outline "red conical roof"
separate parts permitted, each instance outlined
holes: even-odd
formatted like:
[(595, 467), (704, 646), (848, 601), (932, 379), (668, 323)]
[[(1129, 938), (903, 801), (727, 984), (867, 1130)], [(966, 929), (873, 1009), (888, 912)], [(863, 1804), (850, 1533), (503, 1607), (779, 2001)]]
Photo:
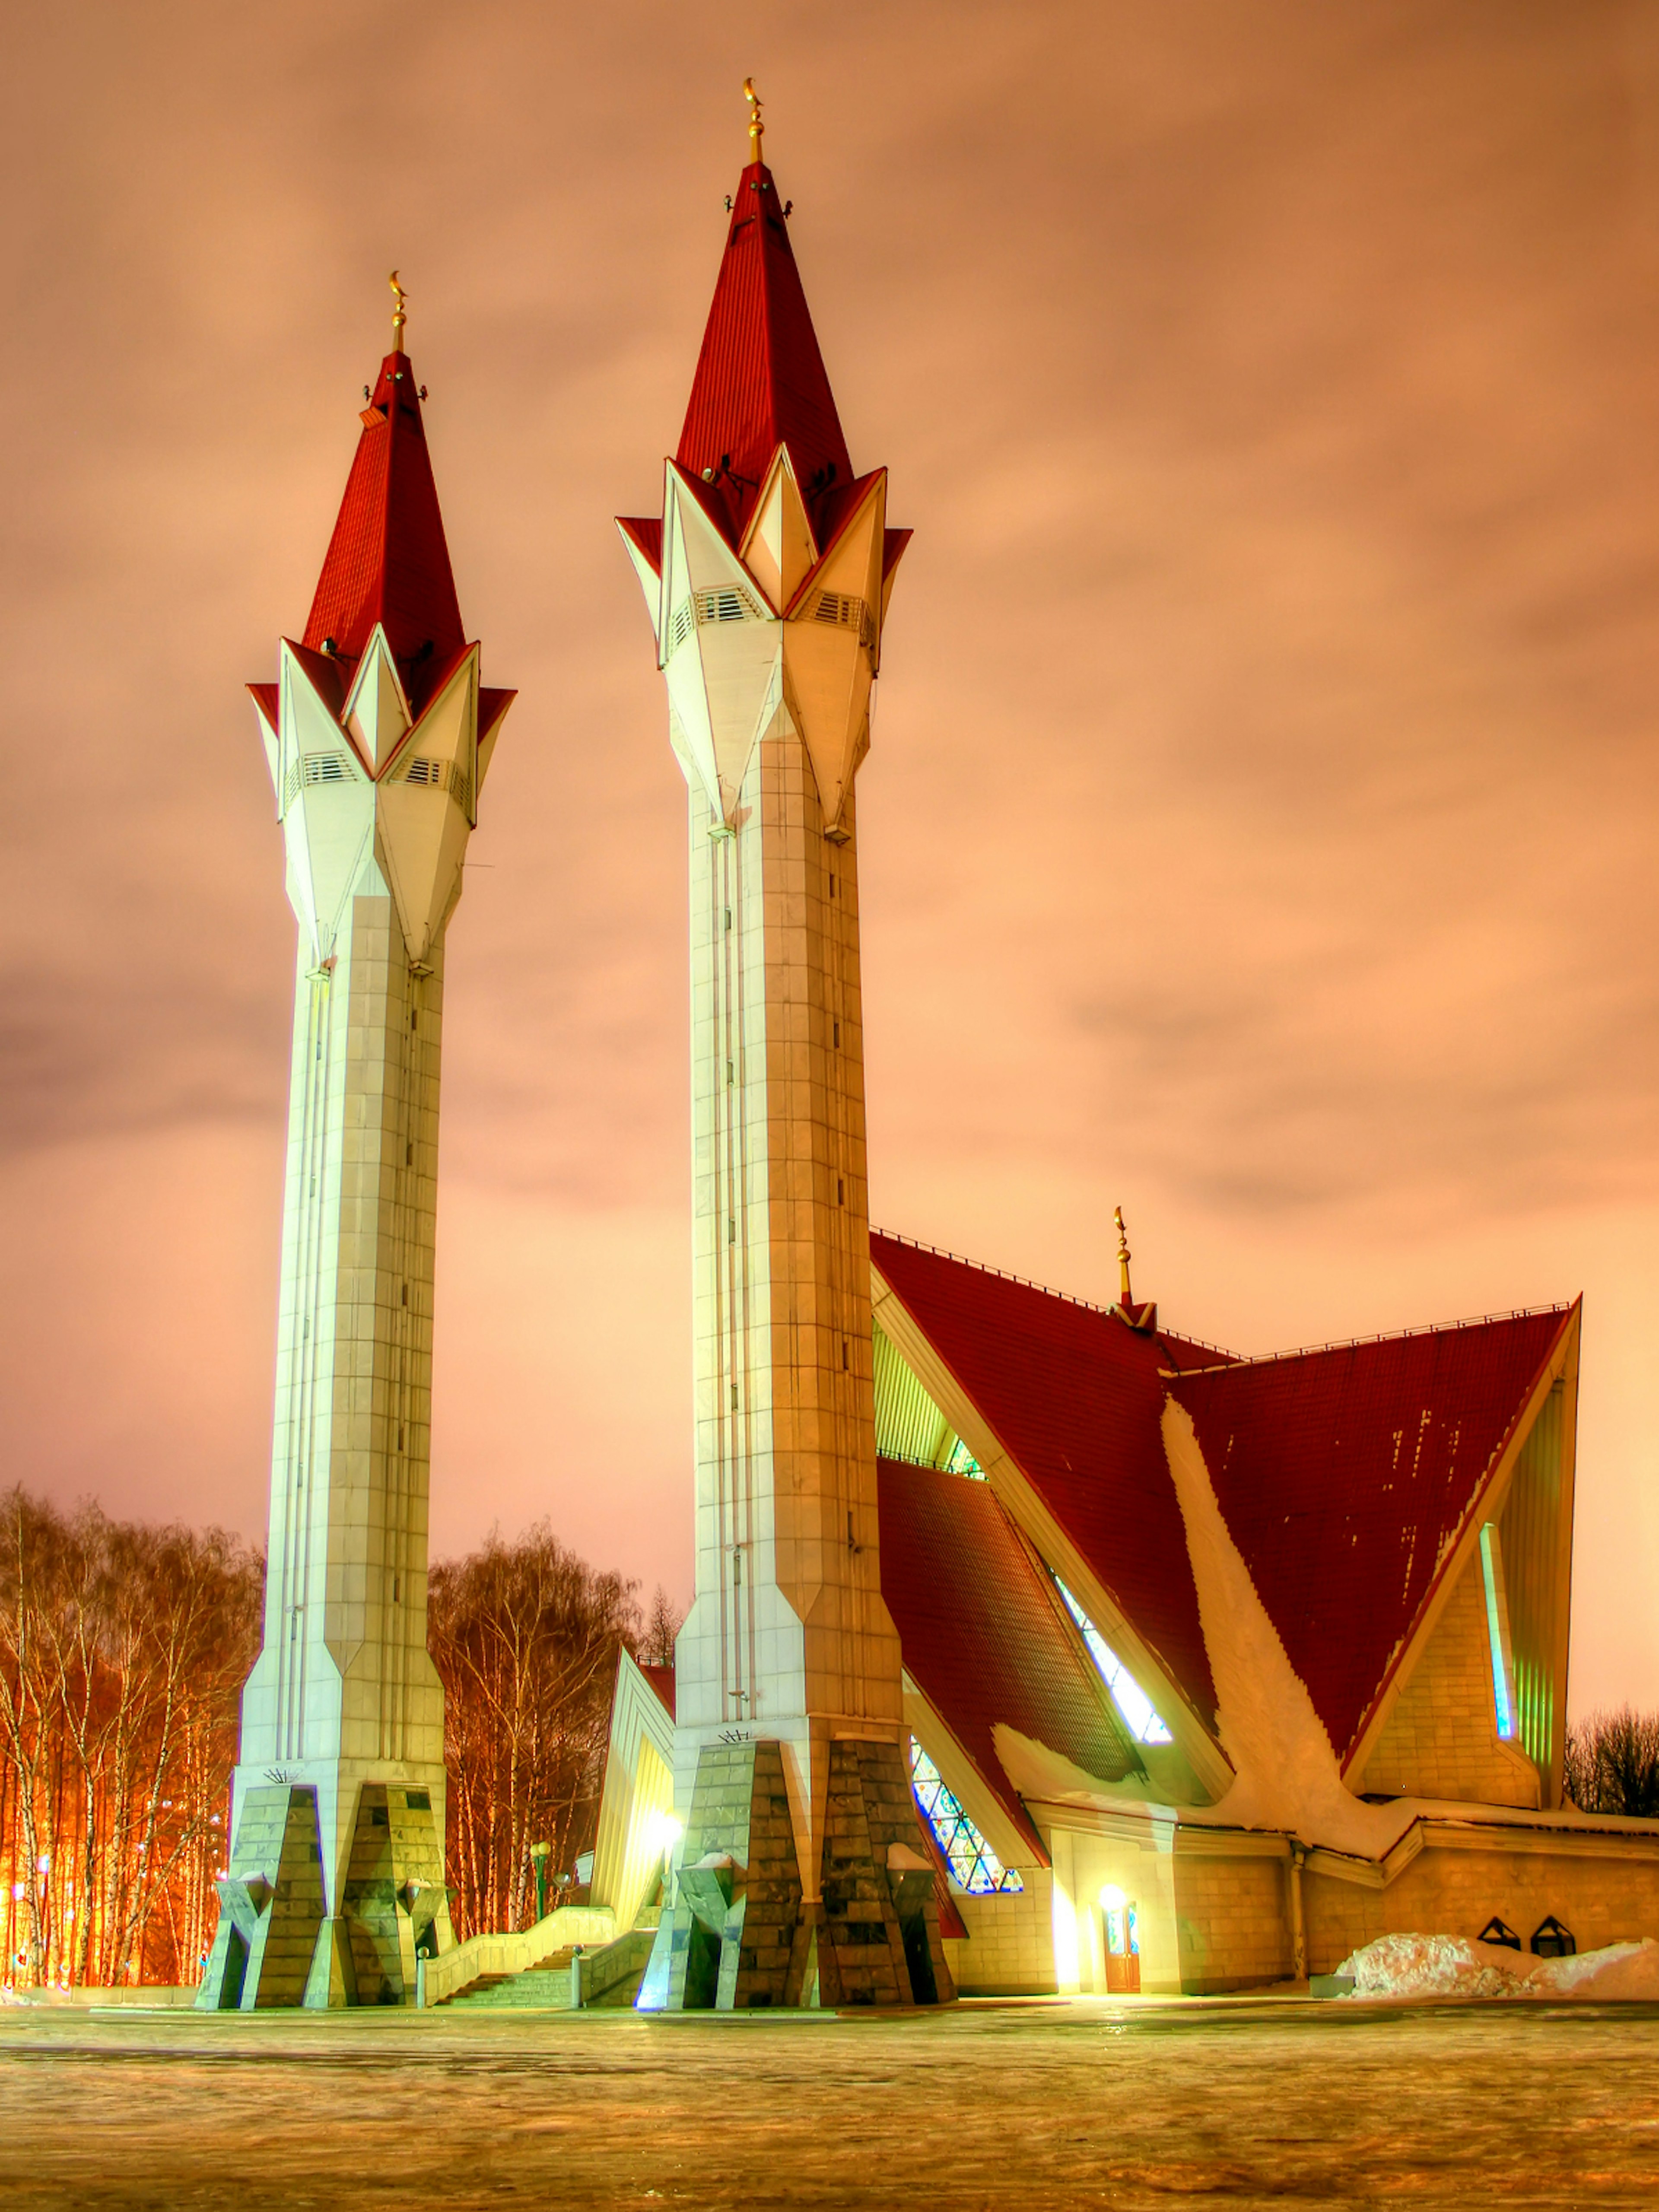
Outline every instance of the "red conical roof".
[(724, 513), (733, 543), (740, 534), (777, 447), (785, 445), (817, 527), (821, 509), (851, 483), (852, 466), (771, 173), (763, 163), (753, 163), (742, 174), (676, 459), (691, 477), (711, 483), (710, 509)]
[(413, 372), (407, 355), (393, 351), (384, 361), (369, 404), (362, 411), (362, 431), (305, 632), (303, 644), (317, 652), (331, 639), (337, 659), (351, 663), (359, 659), (376, 623), (382, 623), (415, 711), (434, 680), (452, 665), (465, 642)]

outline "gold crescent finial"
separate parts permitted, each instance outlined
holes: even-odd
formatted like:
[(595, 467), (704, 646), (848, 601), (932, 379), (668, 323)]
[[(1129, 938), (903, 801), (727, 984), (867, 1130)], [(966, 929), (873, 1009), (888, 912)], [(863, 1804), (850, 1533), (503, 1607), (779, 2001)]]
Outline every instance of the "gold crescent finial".
[(1120, 1205), (1115, 1208), (1114, 1220), (1118, 1232), (1118, 1253), (1121, 1287), (1120, 1303), (1127, 1309), (1133, 1306), (1130, 1273), (1131, 1255), (1122, 1210)]
[(755, 88), (753, 80), (751, 76), (744, 78), (744, 95), (750, 106), (749, 136), (750, 165), (763, 162), (762, 143), (764, 127), (762, 118), (762, 100)]
[(405, 301), (407, 295), (399, 281), (398, 271), (394, 269), (388, 280), (394, 295), (395, 304), (392, 320), (393, 337), (393, 351), (400, 354), (404, 351), (403, 337), (406, 318)]

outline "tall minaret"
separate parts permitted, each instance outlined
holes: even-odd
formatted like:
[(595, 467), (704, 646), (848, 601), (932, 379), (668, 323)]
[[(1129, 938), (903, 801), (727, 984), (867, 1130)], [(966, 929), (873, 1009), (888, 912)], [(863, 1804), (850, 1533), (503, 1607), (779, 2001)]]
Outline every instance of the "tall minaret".
[(286, 843), (288, 893), (299, 922), (264, 1645), (244, 1692), (229, 1866), (218, 1933), (199, 2002), (211, 2008), (410, 2001), (417, 1958), (452, 1942), (444, 1881), (443, 1697), (426, 1644), (429, 1410), (444, 944), (482, 783), (512, 693), (479, 688), (479, 653), (461, 623), (394, 274), (393, 343), (361, 415), (360, 441), (302, 641), (282, 641), (277, 684), (252, 686)]
[(670, 739), (689, 787), (694, 1193), (696, 1599), (678, 1641), (676, 1797), (687, 1826), (677, 1893), (641, 2002), (666, 2005), (899, 2001), (935, 1994), (944, 1974), (903, 1758), (899, 1640), (880, 1593), (854, 780), (866, 752), (887, 597), (908, 533), (885, 528), (885, 471), (854, 475), (792, 252), (788, 216), (763, 155), (759, 103), (749, 86), (750, 138), (678, 453), (666, 463), (662, 518), (620, 523), (649, 606), (668, 691)]

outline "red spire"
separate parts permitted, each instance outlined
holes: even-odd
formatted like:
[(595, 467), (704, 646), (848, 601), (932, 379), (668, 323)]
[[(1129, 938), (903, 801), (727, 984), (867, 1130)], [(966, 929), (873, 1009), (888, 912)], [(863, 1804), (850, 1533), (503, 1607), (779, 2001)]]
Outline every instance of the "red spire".
[(708, 506), (725, 519), (735, 543), (778, 446), (785, 444), (816, 526), (824, 496), (844, 491), (853, 480), (852, 466), (771, 173), (757, 161), (743, 171), (676, 459), (687, 474), (712, 486)]
[(377, 622), (382, 623), (415, 711), (433, 683), (452, 665), (465, 642), (413, 373), (407, 355), (395, 350), (385, 358), (369, 404), (362, 412), (362, 432), (304, 635), (304, 645), (320, 652), (328, 640), (339, 660), (356, 663)]

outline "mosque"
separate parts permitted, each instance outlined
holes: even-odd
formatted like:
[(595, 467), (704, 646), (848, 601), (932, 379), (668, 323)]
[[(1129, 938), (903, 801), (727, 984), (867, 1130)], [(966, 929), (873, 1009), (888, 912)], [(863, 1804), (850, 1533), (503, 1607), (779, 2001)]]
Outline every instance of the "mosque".
[[(1377, 1934), (1419, 1929), (1559, 1948), (1659, 1933), (1659, 1826), (1583, 1815), (1562, 1797), (1580, 1316), (1577, 1304), (1253, 1358), (1196, 1341), (1137, 1292), (1121, 1217), (1119, 1297), (1103, 1308), (868, 1224), (856, 794), (891, 594), (910, 532), (888, 524), (886, 471), (854, 467), (749, 87), (750, 137), (684, 421), (656, 513), (618, 525), (646, 601), (687, 802), (693, 1207), (696, 1596), (669, 1669), (621, 1659), (576, 1990), (653, 2008), (937, 2004), (965, 1995), (1222, 1991), (1316, 1977)], [(571, 1948), (572, 1923), (455, 1946), (443, 1894), (442, 1694), (425, 1651), (426, 1513), (442, 955), (480, 791), (512, 694), (486, 688), (459, 613), (398, 298), (393, 349), (366, 394), (358, 453), (304, 638), (283, 643), (277, 685), (254, 685), (300, 926), (265, 1644), (246, 1690), (222, 1922), (200, 2001), (206, 2007), (434, 2001)]]

